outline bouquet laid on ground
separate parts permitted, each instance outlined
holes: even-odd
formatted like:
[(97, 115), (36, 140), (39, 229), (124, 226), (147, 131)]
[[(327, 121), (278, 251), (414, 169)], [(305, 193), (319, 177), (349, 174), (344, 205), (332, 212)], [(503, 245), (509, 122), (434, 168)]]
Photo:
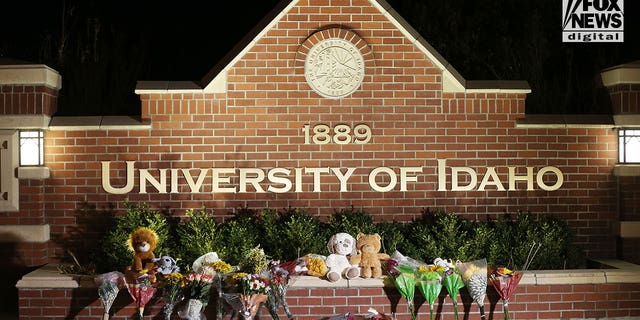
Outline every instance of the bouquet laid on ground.
[(285, 298), (289, 282), (289, 272), (280, 266), (279, 261), (271, 261), (268, 273), (268, 278), (270, 289), (268, 293), (268, 297), (266, 304), (273, 319), (279, 319), (278, 312), (279, 307), (281, 304), (289, 320), (293, 319), (293, 316), (290, 311)]
[(163, 296), (166, 302), (163, 308), (164, 317), (166, 320), (170, 320), (174, 309), (177, 304), (184, 298), (183, 289), (185, 285), (185, 281), (184, 277), (181, 273), (177, 272), (164, 275), (160, 278), (159, 282), (162, 289)]
[(143, 319), (144, 308), (154, 295), (156, 291), (156, 279), (155, 272), (144, 269), (138, 272), (133, 270), (128, 270), (125, 274), (125, 285), (127, 288), (130, 295), (138, 308), (140, 318)]
[(177, 313), (182, 318), (190, 320), (197, 320), (204, 319), (204, 309), (207, 305), (210, 297), (210, 293), (213, 281), (213, 276), (207, 274), (197, 273), (190, 273), (184, 276), (185, 282), (185, 294), (187, 302), (184, 308)]
[(420, 291), (429, 305), (430, 319), (434, 320), (434, 304), (440, 293), (443, 286), (442, 282), (445, 270), (443, 266), (431, 265), (428, 266), (424, 265), (418, 268), (416, 274), (417, 280), (417, 285)]
[(195, 260), (192, 267), (194, 271), (213, 276), (213, 282), (217, 290), (216, 305), (216, 317), (218, 320), (222, 320), (223, 316), (223, 301), (222, 294), (226, 277), (232, 272), (236, 270), (233, 266), (219, 259), (219, 258), (216, 252), (210, 252)]
[(407, 302), (411, 317), (412, 320), (416, 320), (416, 312), (414, 304), (416, 281), (416, 271), (419, 266), (424, 264), (403, 255), (400, 252), (396, 251), (391, 255), (391, 259), (387, 261), (387, 270), (393, 280), (395, 286), (402, 296)]
[(255, 316), (261, 304), (267, 301), (271, 288), (269, 284), (268, 276), (261, 274), (250, 274), (242, 278), (242, 293), (240, 296), (243, 307), (240, 314), (247, 320), (253, 319)]
[(485, 320), (484, 305), (484, 300), (486, 296), (487, 284), (487, 263), (486, 258), (474, 261), (462, 263), (456, 263), (461, 272), (462, 279), (474, 301), (478, 304), (480, 311), (481, 319)]
[[(503, 301), (503, 311), (505, 320), (509, 320), (510, 319), (508, 307), (508, 302), (509, 300), (515, 292), (516, 288), (520, 281), (523, 275), (523, 273), (519, 271), (514, 271), (510, 270), (505, 267), (499, 267), (495, 268), (492, 268), (489, 278), (489, 280), (500, 297)], [(526, 271), (534, 259), (541, 245), (534, 242), (529, 251), (524, 264), (522, 267), (522, 271)]]
[(443, 279), (442, 281), (443, 285), (447, 290), (449, 295), (452, 300), (453, 307), (454, 311), (454, 316), (456, 320), (458, 320), (458, 314), (457, 299), (459, 291), (464, 285), (464, 284), (460, 275), (460, 271), (456, 265), (449, 260), (438, 258), (434, 259), (434, 264), (443, 268)]
[(110, 318), (110, 309), (118, 294), (121, 288), (125, 287), (124, 280), (124, 276), (121, 272), (113, 271), (96, 276), (94, 280), (98, 287), (98, 293), (104, 308), (103, 320), (106, 320)]
[(255, 317), (261, 304), (266, 302), (271, 289), (269, 282), (268, 275), (264, 274), (250, 274), (239, 272), (231, 275), (228, 279), (228, 283), (236, 287), (237, 293), (223, 293), (223, 297), (242, 318), (246, 320), (250, 320)]
[(522, 277), (523, 273), (519, 272), (515, 272), (508, 269), (504, 267), (498, 267), (491, 271), (490, 277), (489, 279), (492, 285), (500, 297), (503, 301), (503, 305), (504, 319), (509, 320), (508, 302), (511, 297), (515, 292), (516, 288), (520, 281)]

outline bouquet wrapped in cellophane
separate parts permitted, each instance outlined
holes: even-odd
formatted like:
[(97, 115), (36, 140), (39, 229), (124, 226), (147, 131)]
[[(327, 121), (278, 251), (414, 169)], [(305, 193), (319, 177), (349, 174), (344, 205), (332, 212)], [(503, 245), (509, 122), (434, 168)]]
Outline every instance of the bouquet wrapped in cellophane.
[(460, 270), (462, 279), (470, 294), (474, 301), (478, 304), (480, 311), (481, 319), (485, 320), (484, 305), (484, 300), (486, 296), (487, 284), (487, 261), (483, 257), (483, 259), (472, 261), (471, 262), (457, 263), (457, 265)]
[(402, 296), (407, 302), (412, 320), (416, 320), (416, 312), (414, 304), (416, 281), (416, 273), (419, 267), (424, 265), (424, 263), (403, 255), (398, 251), (396, 250), (387, 262), (387, 271), (390, 275), (396, 288)]

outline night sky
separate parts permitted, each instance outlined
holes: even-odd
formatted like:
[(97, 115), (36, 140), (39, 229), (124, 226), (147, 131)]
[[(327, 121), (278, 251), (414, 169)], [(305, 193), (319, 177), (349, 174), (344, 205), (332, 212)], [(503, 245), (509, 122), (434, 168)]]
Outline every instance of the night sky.
[[(137, 80), (199, 80), (277, 4), (279, 0), (233, 1), (203, 1), (185, 0), (168, 4), (146, 0), (61, 0), (41, 1), (27, 0), (2, 3), (0, 11), (0, 62), (14, 59), (47, 64), (62, 74), (63, 82), (58, 115), (93, 115), (136, 114), (139, 104), (133, 91)], [(606, 96), (597, 87), (599, 69), (640, 59), (637, 7), (640, 1), (625, 0), (625, 44), (564, 44), (561, 40), (561, 0), (387, 0), (391, 5), (416, 29), (468, 80), (499, 79), (528, 81), (534, 91), (527, 99), (527, 113), (607, 113)], [(65, 44), (59, 56), (61, 43)]]

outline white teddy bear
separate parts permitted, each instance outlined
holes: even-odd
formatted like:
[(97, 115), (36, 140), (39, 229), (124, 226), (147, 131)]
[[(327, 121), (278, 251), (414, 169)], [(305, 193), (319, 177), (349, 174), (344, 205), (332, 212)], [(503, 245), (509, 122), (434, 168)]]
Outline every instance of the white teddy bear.
[(330, 282), (335, 282), (341, 279), (343, 276), (347, 279), (353, 279), (359, 277), (360, 271), (358, 265), (353, 265), (349, 263), (348, 257), (356, 253), (356, 244), (354, 237), (347, 233), (337, 233), (330, 238), (327, 245), (330, 255), (326, 258), (325, 263), (328, 269), (326, 276)]

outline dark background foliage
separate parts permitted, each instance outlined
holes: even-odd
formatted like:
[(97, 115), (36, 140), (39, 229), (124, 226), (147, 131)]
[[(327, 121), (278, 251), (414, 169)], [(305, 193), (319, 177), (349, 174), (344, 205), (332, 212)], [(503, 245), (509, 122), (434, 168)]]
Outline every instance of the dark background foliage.
[[(139, 113), (139, 101), (134, 92), (136, 80), (199, 80), (245, 35), (277, 4), (279, 0), (241, 1), (202, 1), (186, 0), (168, 5), (147, 0), (130, 1), (116, 0), (60, 0), (44, 1), (24, 0), (3, 4), (0, 13), (0, 63), (13, 59), (46, 64), (63, 74), (63, 82), (58, 115), (134, 115)], [(601, 86), (599, 74), (602, 69), (640, 59), (638, 9), (639, 1), (625, 1), (625, 43), (561, 43), (561, 0), (387, 0), (390, 4), (442, 54), (467, 80), (527, 80), (533, 89), (527, 101), (527, 113), (610, 113), (608, 96)]]

